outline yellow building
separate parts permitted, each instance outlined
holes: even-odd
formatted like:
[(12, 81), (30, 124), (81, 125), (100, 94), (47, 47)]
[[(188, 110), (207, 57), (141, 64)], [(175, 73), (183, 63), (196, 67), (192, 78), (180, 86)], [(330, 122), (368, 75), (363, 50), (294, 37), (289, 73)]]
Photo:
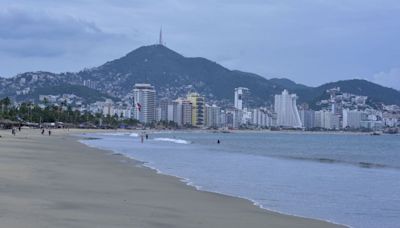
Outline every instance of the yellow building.
[(188, 93), (187, 100), (189, 100), (191, 102), (192, 106), (192, 125), (195, 126), (199, 127), (203, 127), (205, 123), (205, 100), (204, 96), (201, 96), (197, 93), (190, 93), (189, 95)]

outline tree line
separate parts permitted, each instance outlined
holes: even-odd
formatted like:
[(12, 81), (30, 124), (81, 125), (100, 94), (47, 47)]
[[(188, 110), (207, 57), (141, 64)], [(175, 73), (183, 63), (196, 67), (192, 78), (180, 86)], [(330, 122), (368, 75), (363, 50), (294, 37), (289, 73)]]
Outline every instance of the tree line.
[(62, 122), (77, 126), (84, 124), (89, 127), (91, 126), (116, 127), (120, 127), (121, 125), (128, 126), (135, 126), (139, 124), (139, 121), (132, 119), (124, 119), (116, 115), (112, 116), (104, 116), (100, 113), (94, 114), (86, 111), (81, 113), (79, 110), (74, 110), (64, 102), (59, 105), (47, 105), (43, 108), (39, 107), (39, 105), (29, 102), (25, 102), (15, 106), (11, 105), (11, 100), (7, 97), (0, 100), (0, 120), (8, 120), (23, 123), (43, 123)]

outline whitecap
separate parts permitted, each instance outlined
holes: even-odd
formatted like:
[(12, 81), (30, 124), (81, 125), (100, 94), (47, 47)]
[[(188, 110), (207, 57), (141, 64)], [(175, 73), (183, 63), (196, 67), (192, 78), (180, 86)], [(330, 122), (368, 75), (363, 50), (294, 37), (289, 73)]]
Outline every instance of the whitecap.
[(165, 138), (156, 138), (153, 140), (158, 141), (162, 141), (175, 143), (180, 144), (189, 144), (192, 142), (181, 139)]

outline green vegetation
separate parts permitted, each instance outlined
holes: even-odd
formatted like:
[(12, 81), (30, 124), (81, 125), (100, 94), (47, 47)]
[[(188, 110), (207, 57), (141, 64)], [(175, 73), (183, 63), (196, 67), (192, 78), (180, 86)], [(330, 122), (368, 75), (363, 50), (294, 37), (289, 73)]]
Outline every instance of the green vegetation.
[(15, 121), (21, 123), (43, 123), (62, 122), (71, 126), (78, 127), (88, 127), (92, 128), (97, 126), (104, 128), (115, 128), (123, 126), (127, 127), (130, 126), (137, 126), (139, 122), (133, 119), (123, 119), (117, 116), (110, 116), (104, 117), (100, 114), (94, 115), (88, 112), (81, 113), (77, 110), (73, 111), (72, 108), (63, 104), (60, 106), (47, 106), (43, 109), (37, 105), (30, 103), (23, 103), (17, 107), (11, 106), (11, 102), (8, 97), (0, 100), (0, 120), (6, 120)]

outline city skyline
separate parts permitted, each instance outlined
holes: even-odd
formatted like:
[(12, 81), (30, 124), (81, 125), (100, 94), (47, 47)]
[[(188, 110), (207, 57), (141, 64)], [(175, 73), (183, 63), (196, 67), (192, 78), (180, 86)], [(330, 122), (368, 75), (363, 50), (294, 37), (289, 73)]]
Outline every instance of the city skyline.
[[(256, 73), (267, 78), (284, 77), (307, 85), (314, 86), (341, 79), (362, 78), (390, 87), (400, 89), (400, 71), (396, 61), (399, 53), (394, 42), (400, 34), (395, 29), (398, 24), (397, 16), (400, 5), (395, 1), (358, 1), (330, 3), (310, 0), (304, 4), (285, 1), (270, 1), (266, 3), (259, 1), (243, 2), (239, 1), (214, 3), (210, 2), (196, 3), (191, 1), (139, 2), (99, 2), (87, 1), (56, 4), (45, 0), (35, 2), (35, 6), (29, 1), (13, 1), (3, 0), (5, 6), (0, 15), (2, 26), (0, 33), (0, 76), (9, 77), (21, 72), (41, 70), (57, 72), (69, 71), (73, 72), (102, 64), (110, 59), (119, 57), (140, 46), (157, 43), (160, 26), (163, 26), (163, 39), (168, 47), (177, 50), (186, 56), (199, 56), (211, 59), (231, 69), (236, 69)], [(191, 16), (195, 11), (201, 19), (209, 18), (217, 22), (210, 26)], [(312, 21), (313, 16), (321, 18), (321, 22)], [(222, 12), (227, 16), (218, 16)], [(107, 8), (106, 12), (100, 8)]]

